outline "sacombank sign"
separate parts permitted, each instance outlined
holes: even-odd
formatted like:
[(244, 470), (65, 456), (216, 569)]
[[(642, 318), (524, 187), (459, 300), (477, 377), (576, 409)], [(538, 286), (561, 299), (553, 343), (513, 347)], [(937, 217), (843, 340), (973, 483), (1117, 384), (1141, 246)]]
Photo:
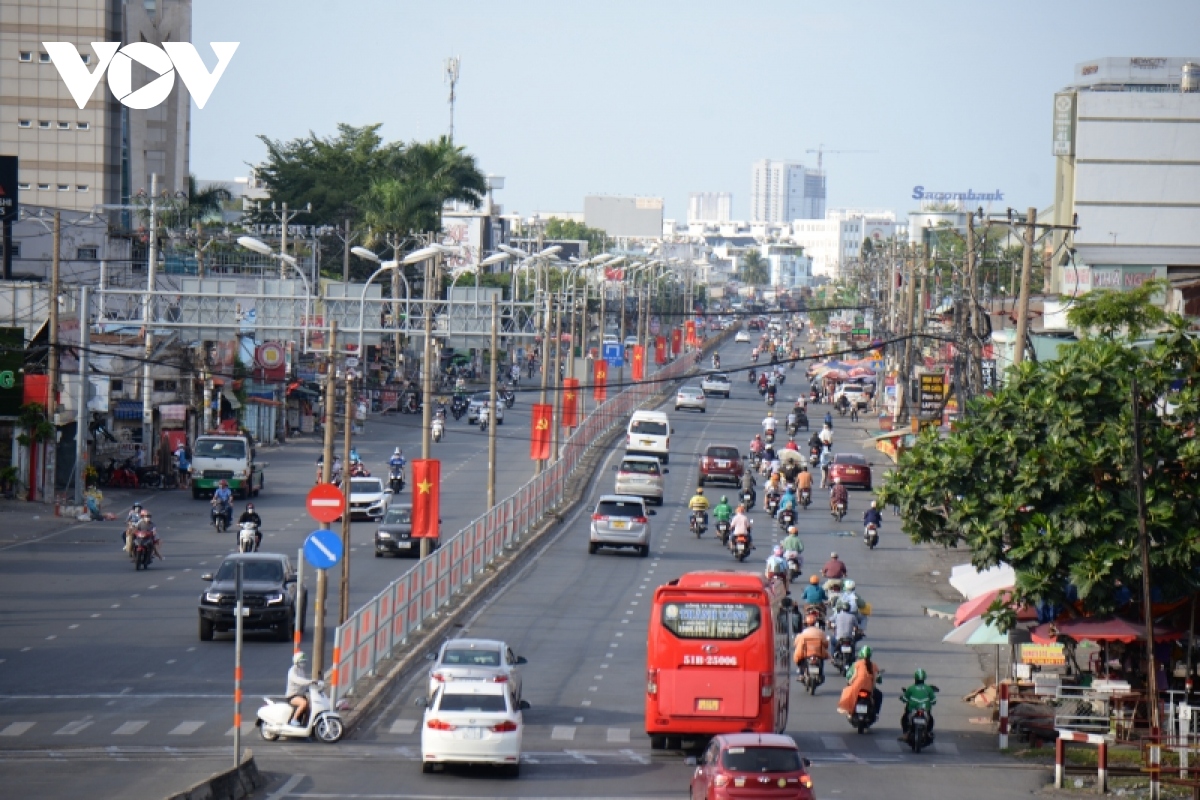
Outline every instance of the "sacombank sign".
[[(127, 107), (142, 110), (155, 107), (166, 99), (174, 87), (175, 72), (179, 75), (198, 108), (203, 108), (240, 43), (232, 42), (211, 42), (210, 46), (217, 57), (216, 67), (210, 73), (192, 44), (184, 42), (165, 42), (161, 47), (145, 42), (133, 42), (122, 47), (120, 42), (91, 42), (99, 64), (90, 72), (75, 45), (64, 42), (42, 42), (78, 107), (82, 110), (107, 70), (109, 89), (117, 100)], [(135, 61), (159, 76), (143, 86), (133, 90), (132, 66)]]

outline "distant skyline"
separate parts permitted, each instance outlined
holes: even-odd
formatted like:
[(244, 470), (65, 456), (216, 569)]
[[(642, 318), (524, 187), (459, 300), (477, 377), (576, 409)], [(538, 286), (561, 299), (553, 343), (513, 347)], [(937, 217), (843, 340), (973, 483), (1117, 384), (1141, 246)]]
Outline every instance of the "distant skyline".
[(448, 56), (461, 56), (454, 140), (476, 156), (483, 171), (507, 178), (496, 199), (508, 211), (581, 211), (586, 194), (662, 196), (666, 217), (684, 221), (691, 192), (731, 192), (734, 219), (749, 219), (752, 163), (765, 158), (816, 165), (815, 149), (824, 145), (829, 207), (886, 208), (903, 215), (917, 206), (912, 189), (1004, 194), (994, 208), (1044, 206), (1051, 201), (1054, 176), (1050, 129), (1052, 93), (1071, 82), (1075, 63), (1107, 56), (1200, 56), (1200, 1), (1166, 0), (1134, 4), (1117, 0), (1016, 0), (1001, 12), (973, 3), (872, 0), (829, 7), (789, 0), (738, 3), (608, 0), (598, 5), (525, 0), (507, 3), (353, 2), (201, 0), (193, 5), (193, 41), (210, 68), (214, 61), (208, 41), (238, 41), (241, 45), (204, 110), (192, 109), (191, 170), (201, 179), (233, 181), (266, 155), (255, 134), (287, 140), (308, 134), (331, 135), (337, 123), (381, 123), (385, 140), (426, 140), (448, 132), (449, 110), (442, 66)]

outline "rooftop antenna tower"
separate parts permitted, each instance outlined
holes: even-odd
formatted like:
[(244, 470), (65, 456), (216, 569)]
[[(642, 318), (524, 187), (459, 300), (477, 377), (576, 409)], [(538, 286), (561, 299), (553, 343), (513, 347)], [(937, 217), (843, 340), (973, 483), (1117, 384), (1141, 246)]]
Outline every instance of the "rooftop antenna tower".
[(450, 87), (449, 99), (450, 113), (449, 139), (453, 144), (454, 132), (454, 120), (455, 88), (459, 78), (460, 66), (460, 57), (455, 56), (445, 60), (445, 82), (449, 83)]

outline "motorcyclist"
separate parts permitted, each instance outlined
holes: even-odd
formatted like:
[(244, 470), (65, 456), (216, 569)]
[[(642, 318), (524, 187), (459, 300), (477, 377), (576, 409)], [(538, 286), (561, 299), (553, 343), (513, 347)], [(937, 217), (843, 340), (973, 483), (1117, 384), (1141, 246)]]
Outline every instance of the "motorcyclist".
[(719, 502), (712, 510), (712, 514), (716, 522), (728, 522), (732, 519), (733, 513), (733, 509), (728, 500), (727, 496), (722, 496)]
[(786, 558), (789, 553), (802, 554), (804, 547), (803, 543), (798, 536), (798, 530), (796, 525), (788, 526), (787, 535), (780, 543), (781, 548), (782, 546)]
[(689, 500), (688, 507), (700, 520), (702, 525), (707, 526), (708, 518), (708, 512), (710, 505), (708, 500), (703, 493), (703, 487), (697, 487), (695, 495)]
[(882, 693), (876, 686), (882, 681), (882, 670), (871, 660), (872, 650), (870, 646), (865, 646), (859, 651), (858, 659), (847, 672), (848, 685), (844, 691), (838, 708), (839, 712), (849, 715), (853, 709), (854, 702), (860, 690), (865, 691), (869, 689), (873, 695), (876, 720), (880, 716), (883, 697)]
[(242, 523), (250, 522), (255, 525), (255, 550), (257, 551), (261, 545), (262, 535), (262, 523), (261, 518), (255, 510), (253, 503), (248, 503), (245, 510), (238, 519), (239, 530)]
[[(148, 510), (143, 509), (140, 513), (140, 518), (134, 531), (134, 539), (138, 538), (147, 537), (151, 540), (154, 554), (159, 560), (165, 560), (160, 551), (159, 546), (161, 541), (157, 534), (156, 526), (153, 524), (151, 514)], [(135, 555), (132, 546), (130, 552), (131, 556)]]
[(763, 455), (763, 463), (766, 469), (772, 473), (780, 473), (781, 467), (780, 458), (773, 445), (767, 445)]
[(313, 682), (306, 673), (304, 666), (307, 658), (302, 652), (293, 654), (293, 666), (288, 670), (286, 696), (289, 703), (295, 709), (288, 723), (294, 726), (303, 727), (302, 718), (308, 708), (308, 688)]
[(770, 475), (765, 487), (766, 493), (770, 495), (782, 496), (784, 485), (781, 477), (779, 471), (773, 471)]
[(795, 638), (793, 659), (795, 664), (802, 669), (806, 660), (811, 657), (820, 658), (820, 681), (824, 680), (824, 668), (825, 662), (830, 656), (828, 640), (826, 634), (816, 625), (816, 616), (810, 618), (811, 622)]
[(211, 503), (214, 509), (224, 514), (227, 526), (232, 522), (232, 492), (229, 488), (227, 480), (221, 479), (218, 487), (214, 492)]
[(917, 669), (914, 673), (914, 685), (902, 689), (900, 697), (905, 706), (901, 721), (902, 735), (898, 737), (900, 741), (905, 741), (909, 730), (911, 712), (919, 708), (925, 709), (928, 722), (927, 732), (929, 739), (933, 740), (934, 719), (932, 713), (932, 707), (936, 704), (938, 688), (926, 684), (927, 675), (924, 669)]
[(846, 577), (848, 571), (844, 562), (839, 559), (836, 551), (833, 551), (829, 559), (823, 567), (821, 573), (826, 578), (840, 580)]
[(721, 361), (719, 353), (713, 353), (712, 358), (712, 365), (713, 369), (719, 370), (721, 366)]
[(809, 579), (809, 584), (802, 594), (802, 599), (805, 605), (816, 605), (823, 604), (827, 599), (826, 593), (820, 585), (820, 577), (814, 574)]
[(841, 482), (841, 477), (834, 478), (834, 484), (830, 492), (830, 506), (831, 512), (836, 512), (836, 508), (839, 503), (848, 508), (848, 490)]
[(802, 468), (795, 478), (795, 486), (798, 495), (802, 495), (806, 489), (810, 494), (811, 499), (812, 481), (812, 474), (806, 469)]
[(738, 535), (745, 535), (747, 539), (747, 545), (752, 547), (752, 521), (746, 513), (744, 506), (739, 505), (730, 523), (730, 542), (732, 543), (734, 537)]
[(787, 484), (784, 492), (781, 496), (778, 511), (782, 512), (786, 510), (796, 511), (796, 496), (791, 486)]
[(824, 426), (832, 431), (833, 420), (831, 411), (827, 411), (824, 417)]
[(396, 447), (389, 461), (389, 466), (393, 468), (404, 467), (407, 463), (400, 447)]
[(131, 541), (130, 531), (136, 527), (141, 518), (142, 507), (140, 503), (135, 502), (128, 513), (125, 523), (125, 528), (123, 532), (123, 549), (128, 553), (132, 553), (130, 545)]
[(777, 422), (772, 411), (768, 411), (766, 417), (762, 420), (761, 424), (764, 436), (768, 433), (772, 434), (772, 439), (777, 427)]
[(810, 450), (814, 449), (819, 450), (823, 448), (824, 444), (821, 439), (819, 431), (814, 431), (810, 437), (808, 444)]
[(757, 383), (760, 394), (765, 394), (767, 390), (768, 384), (768, 380), (765, 372), (761, 374), (760, 373)]
[(833, 462), (833, 456), (830, 447), (823, 447), (819, 458), (818, 465), (822, 474), (822, 488), (826, 488), (828, 484), (828, 475), (830, 467)]
[(763, 441), (762, 434), (756, 434), (749, 447), (750, 453), (761, 455), (765, 448), (765, 444)]
[(831, 422), (826, 421), (823, 426), (822, 430), (818, 433), (818, 437), (822, 446), (829, 448), (831, 448), (833, 443), (833, 432)]
[(863, 516), (864, 532), (868, 525), (875, 525), (877, 530), (881, 528), (883, 519), (881, 513), (877, 507), (877, 501), (872, 500), (870, 508), (865, 511)]
[(770, 556), (766, 559), (766, 576), (768, 580), (779, 580), (782, 584), (786, 593), (788, 592), (787, 573), (787, 567), (783, 549), (781, 545), (775, 545)]
[(797, 443), (795, 442), (794, 438), (790, 437), (785, 444), (782, 449), (790, 450), (798, 452), (799, 450)]
[(750, 493), (750, 502), (752, 506), (757, 500), (756, 479), (752, 470), (746, 469), (743, 473), (741, 480), (740, 486), (741, 494)]

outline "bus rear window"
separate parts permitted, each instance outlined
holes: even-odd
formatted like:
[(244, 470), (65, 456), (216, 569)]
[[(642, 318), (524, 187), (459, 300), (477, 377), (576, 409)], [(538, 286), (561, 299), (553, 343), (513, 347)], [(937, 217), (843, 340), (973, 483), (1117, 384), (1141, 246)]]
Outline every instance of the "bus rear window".
[(679, 639), (734, 640), (744, 639), (759, 629), (761, 622), (761, 610), (757, 605), (737, 603), (666, 603), (661, 608), (661, 624)]

